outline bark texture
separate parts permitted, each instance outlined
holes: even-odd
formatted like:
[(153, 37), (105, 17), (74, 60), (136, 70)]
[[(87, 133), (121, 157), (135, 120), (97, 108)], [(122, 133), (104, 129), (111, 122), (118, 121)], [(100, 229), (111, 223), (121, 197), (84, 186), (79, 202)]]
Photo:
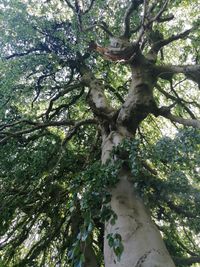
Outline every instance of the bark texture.
[[(152, 222), (150, 214), (145, 207), (142, 201), (134, 190), (133, 181), (134, 178), (129, 170), (123, 166), (118, 176), (119, 180), (115, 188), (110, 188), (111, 198), (111, 207), (117, 216), (116, 222), (113, 226), (111, 222), (107, 222), (105, 226), (104, 247), (104, 251), (105, 267), (173, 267), (175, 266), (167, 250), (160, 234), (154, 223)], [(124, 139), (133, 138), (140, 123), (151, 113), (156, 114), (159, 110), (156, 105), (153, 95), (153, 89), (156, 85), (157, 79), (160, 74), (155, 67), (155, 64), (143, 56), (138, 49), (129, 63), (132, 73), (132, 82), (126, 99), (119, 110), (115, 110), (108, 102), (104, 93), (104, 84), (94, 76), (86, 66), (82, 65), (80, 69), (82, 76), (82, 80), (85, 85), (90, 88), (88, 96), (88, 103), (99, 123), (102, 134), (102, 163), (105, 164), (109, 158), (114, 147), (118, 146)], [(124, 249), (119, 262), (112, 248), (108, 245), (107, 234), (120, 234)], [(124, 51), (125, 42), (119, 46)]]
[[(111, 193), (112, 197), (111, 202), (111, 207), (117, 216), (116, 224), (112, 225), (109, 221), (105, 226), (104, 249), (105, 267), (171, 267), (175, 266), (167, 250), (160, 234), (154, 223), (152, 222), (150, 213), (148, 211), (140, 198), (134, 190), (132, 182), (134, 178), (128, 170), (122, 169), (119, 175), (119, 181), (115, 188), (111, 189)], [(108, 244), (107, 235), (117, 233), (121, 235), (124, 248), (120, 261), (119, 262), (112, 248)], [(122, 134), (118, 134), (115, 132), (108, 138), (104, 144), (102, 156), (102, 161), (105, 161), (105, 156), (107, 159), (108, 152), (112, 149), (113, 145), (117, 145), (122, 139)]]
[[(170, 267), (175, 266), (166, 248), (159, 232), (155, 225), (152, 221), (149, 212), (147, 211), (138, 195), (133, 190), (133, 186), (130, 181), (131, 177), (125, 170), (120, 173), (120, 180), (116, 187), (111, 191), (112, 195), (111, 206), (117, 217), (115, 225), (108, 223), (106, 224), (104, 249), (105, 267), (131, 267), (129, 266), (138, 267)], [(119, 262), (113, 251), (109, 246), (106, 237), (110, 233), (117, 233), (121, 235), (124, 248), (120, 261)]]

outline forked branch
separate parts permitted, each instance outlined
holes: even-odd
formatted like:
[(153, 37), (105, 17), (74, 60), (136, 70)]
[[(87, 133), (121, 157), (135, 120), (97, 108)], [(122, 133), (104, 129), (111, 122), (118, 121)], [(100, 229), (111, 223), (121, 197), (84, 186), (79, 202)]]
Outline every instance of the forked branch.
[(95, 2), (95, 0), (91, 0), (89, 7), (83, 12), (83, 15), (88, 13), (92, 8)]
[(132, 0), (125, 13), (124, 22), (124, 31), (122, 37), (125, 38), (129, 39), (131, 36), (130, 21), (132, 13), (136, 10), (137, 10), (138, 6), (143, 3), (143, 0)]
[(163, 13), (166, 9), (167, 6), (169, 2), (169, 0), (166, 0), (163, 5), (160, 9), (159, 12), (148, 22), (151, 24), (155, 21), (159, 20)]
[(169, 44), (174, 41), (185, 38), (187, 36), (191, 33), (192, 29), (189, 29), (181, 33), (176, 35), (172, 35), (172, 36), (166, 39), (162, 39), (155, 42), (152, 47), (149, 53), (149, 54), (153, 53), (157, 54), (161, 48)]
[[(175, 96), (170, 94), (164, 90), (158, 85), (156, 85), (156, 87), (160, 93), (161, 92), (167, 99), (171, 99), (176, 104), (178, 104), (183, 107), (184, 110), (189, 114), (192, 119), (196, 119), (194, 115), (190, 109), (188, 108), (187, 104), (190, 104), (187, 101), (180, 97), (179, 96), (172, 87), (171, 85), (171, 90), (173, 90), (173, 91), (175, 95)], [(193, 104), (192, 102), (191, 104)]]

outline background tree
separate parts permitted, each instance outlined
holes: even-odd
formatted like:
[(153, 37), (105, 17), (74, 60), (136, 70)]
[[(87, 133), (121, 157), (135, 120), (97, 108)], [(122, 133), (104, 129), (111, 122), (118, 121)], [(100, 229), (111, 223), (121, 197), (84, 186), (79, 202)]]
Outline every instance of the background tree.
[(200, 140), (199, 101), (200, 69), (199, 60), (198, 1), (138, 0), (125, 1), (93, 0), (53, 0), (49, 1), (3, 0), (1, 4), (1, 30), (0, 95), (0, 140), (1, 146), (0, 163), (0, 212), (0, 244), (1, 266), (83, 266), (87, 267), (174, 266), (187, 266), (200, 262), (199, 235), (200, 199), (199, 186)]

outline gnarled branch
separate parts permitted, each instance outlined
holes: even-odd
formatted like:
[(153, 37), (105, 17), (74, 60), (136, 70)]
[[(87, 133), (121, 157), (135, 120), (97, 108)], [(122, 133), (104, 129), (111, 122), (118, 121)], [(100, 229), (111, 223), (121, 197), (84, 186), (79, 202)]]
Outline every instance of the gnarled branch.
[(125, 14), (124, 21), (124, 31), (122, 37), (125, 38), (129, 39), (131, 36), (130, 24), (130, 20), (131, 16), (134, 11), (135, 10), (137, 9), (139, 5), (143, 3), (143, 1), (141, 0), (132, 0), (127, 9)]
[(109, 104), (104, 92), (105, 87), (100, 80), (96, 79), (91, 71), (83, 64), (80, 69), (80, 72), (82, 76), (82, 80), (84, 84), (90, 88), (90, 91), (88, 95), (88, 101), (91, 108), (96, 116), (101, 118), (105, 118), (109, 120), (114, 116), (115, 112), (116, 112), (114, 108)]
[(172, 35), (172, 36), (166, 39), (162, 39), (153, 44), (153, 46), (150, 51), (150, 53), (153, 52), (157, 53), (163, 46), (165, 46), (174, 41), (185, 38), (187, 36), (191, 33), (192, 29), (189, 29), (181, 33), (176, 35)]

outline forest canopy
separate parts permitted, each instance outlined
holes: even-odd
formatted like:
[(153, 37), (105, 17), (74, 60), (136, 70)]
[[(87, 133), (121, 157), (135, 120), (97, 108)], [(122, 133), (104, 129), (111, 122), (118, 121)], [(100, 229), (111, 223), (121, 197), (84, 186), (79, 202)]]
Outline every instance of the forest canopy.
[(145, 267), (200, 266), (200, 101), (200, 63), (199, 0), (115, 0), (1, 0), (0, 7), (0, 220), (0, 267), (46, 266), (65, 267)]

